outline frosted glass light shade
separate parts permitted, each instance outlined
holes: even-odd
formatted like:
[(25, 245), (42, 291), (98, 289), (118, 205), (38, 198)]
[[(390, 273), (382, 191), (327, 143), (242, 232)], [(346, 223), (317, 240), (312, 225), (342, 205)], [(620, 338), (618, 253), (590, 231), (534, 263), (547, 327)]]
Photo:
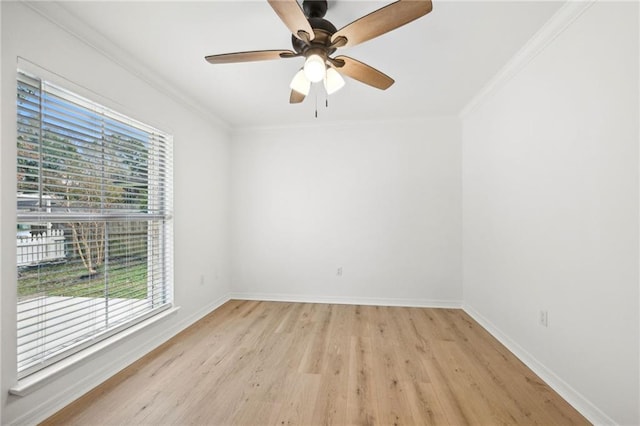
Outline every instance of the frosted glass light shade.
[(325, 77), (326, 73), (326, 68), (324, 60), (322, 57), (316, 54), (310, 54), (306, 60), (304, 66), (304, 72), (308, 80), (314, 83), (322, 81)]
[(330, 95), (334, 93), (340, 89), (345, 85), (345, 81), (338, 71), (332, 68), (328, 68), (326, 71), (326, 78), (324, 79), (324, 83), (325, 89), (328, 95)]
[(311, 83), (307, 78), (304, 71), (301, 68), (295, 75), (290, 84), (290, 88), (295, 91), (306, 96), (309, 94)]

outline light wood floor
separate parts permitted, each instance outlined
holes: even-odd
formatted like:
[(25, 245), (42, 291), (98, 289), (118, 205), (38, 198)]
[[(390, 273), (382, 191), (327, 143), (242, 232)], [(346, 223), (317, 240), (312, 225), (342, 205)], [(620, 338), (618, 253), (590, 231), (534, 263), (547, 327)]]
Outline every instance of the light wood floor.
[(135, 424), (280, 425), (301, 424), (460, 425), (537, 424), (544, 425), (589, 424), (586, 420), (465, 313), (459, 310), (239, 301), (231, 301), (47, 420), (43, 424)]

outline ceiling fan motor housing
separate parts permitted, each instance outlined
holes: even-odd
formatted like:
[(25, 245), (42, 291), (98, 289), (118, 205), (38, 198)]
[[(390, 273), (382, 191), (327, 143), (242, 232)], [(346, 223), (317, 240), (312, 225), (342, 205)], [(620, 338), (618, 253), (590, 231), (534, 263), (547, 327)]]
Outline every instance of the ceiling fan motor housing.
[(337, 48), (330, 48), (331, 42), (331, 37), (337, 30), (335, 26), (330, 22), (323, 18), (326, 13), (328, 5), (326, 0), (305, 0), (303, 3), (303, 8), (306, 16), (314, 32), (314, 39), (308, 44), (304, 41), (292, 35), (292, 45), (295, 52), (307, 56), (308, 51), (312, 49), (316, 52), (321, 49), (325, 54), (325, 57), (334, 53)]
[(327, 11), (328, 5), (326, 0), (303, 0), (303, 8), (305, 15), (309, 18), (323, 18)]
[(304, 41), (292, 35), (292, 44), (294, 51), (300, 54), (305, 54), (306, 50), (312, 47), (321, 48), (327, 51), (328, 56), (329, 55), (335, 52), (337, 48), (329, 48), (331, 41), (331, 37), (337, 30), (332, 23), (322, 18), (309, 18), (308, 20), (314, 31), (314, 39), (308, 44)]

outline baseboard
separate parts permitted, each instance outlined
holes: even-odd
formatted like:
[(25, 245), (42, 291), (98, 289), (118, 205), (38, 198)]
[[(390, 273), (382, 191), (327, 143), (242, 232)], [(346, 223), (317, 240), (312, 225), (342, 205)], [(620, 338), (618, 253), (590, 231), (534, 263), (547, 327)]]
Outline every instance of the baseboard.
[(122, 370), (167, 341), (228, 301), (230, 297), (226, 294), (187, 317), (178, 323), (168, 328), (163, 332), (138, 345), (135, 352), (130, 352), (113, 360), (101, 368), (94, 370), (93, 374), (89, 375), (69, 388), (68, 392), (57, 394), (48, 400), (26, 412), (11, 422), (11, 425), (38, 424)]
[(311, 295), (267, 293), (250, 293), (236, 292), (229, 295), (230, 299), (286, 302), (309, 303), (337, 304), (360, 305), (383, 306), (417, 307), (432, 308), (455, 308), (460, 309), (463, 303), (459, 300), (416, 299), (392, 298), (356, 297), (336, 296), (325, 296)]
[(504, 333), (496, 326), (471, 306), (464, 304), (462, 308), (469, 315), (544, 381), (563, 398), (579, 412), (595, 425), (616, 425), (616, 422), (600, 410), (592, 403), (573, 388)]

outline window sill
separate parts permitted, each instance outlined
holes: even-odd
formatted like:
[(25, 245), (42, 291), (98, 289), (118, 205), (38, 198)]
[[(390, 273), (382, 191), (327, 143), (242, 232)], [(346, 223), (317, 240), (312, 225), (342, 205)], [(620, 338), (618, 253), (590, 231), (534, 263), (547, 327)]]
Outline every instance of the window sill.
[(51, 382), (62, 373), (82, 361), (103, 351), (115, 343), (120, 341), (157, 322), (177, 312), (181, 308), (177, 307), (172, 307), (161, 312), (154, 316), (93, 345), (84, 350), (78, 352), (18, 381), (18, 383), (9, 389), (9, 394), (17, 396), (25, 396), (45, 385)]

